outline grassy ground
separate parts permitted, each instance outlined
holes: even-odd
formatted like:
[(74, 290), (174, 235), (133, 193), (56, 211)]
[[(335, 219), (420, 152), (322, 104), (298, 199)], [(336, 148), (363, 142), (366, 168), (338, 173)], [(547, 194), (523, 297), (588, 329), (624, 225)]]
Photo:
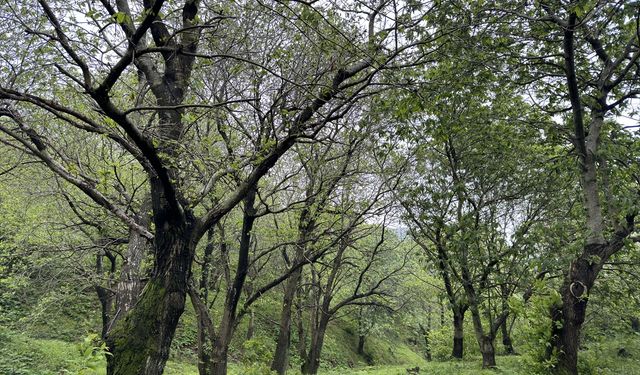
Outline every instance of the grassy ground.
[[(90, 351), (85, 351), (85, 355), (81, 355), (82, 344), (76, 344), (58, 340), (46, 339), (36, 339), (20, 334), (13, 333), (0, 328), (0, 375), (59, 375), (64, 374), (97, 375), (105, 374), (103, 355), (92, 355)], [(359, 363), (352, 368), (326, 368), (321, 370), (321, 375), (406, 375), (408, 368), (420, 367), (420, 374), (439, 375), (505, 374), (512, 375), (528, 375), (533, 374), (521, 356), (501, 356), (497, 358), (498, 368), (494, 370), (481, 370), (479, 357), (470, 356), (463, 361), (440, 361), (426, 362), (418, 356), (406, 353), (402, 350), (389, 352), (389, 348), (381, 346), (378, 350), (384, 351), (388, 361), (386, 365), (366, 367)], [(640, 375), (640, 338), (631, 337), (591, 346), (588, 351), (581, 353), (581, 367), (584, 375)], [(197, 375), (197, 367), (192, 363), (171, 360), (167, 365), (165, 373), (171, 375)], [(233, 364), (230, 367), (230, 375), (263, 374), (264, 366), (248, 368)], [(621, 344), (627, 348), (630, 357), (620, 357), (616, 354)], [(337, 345), (327, 352), (342, 349)]]

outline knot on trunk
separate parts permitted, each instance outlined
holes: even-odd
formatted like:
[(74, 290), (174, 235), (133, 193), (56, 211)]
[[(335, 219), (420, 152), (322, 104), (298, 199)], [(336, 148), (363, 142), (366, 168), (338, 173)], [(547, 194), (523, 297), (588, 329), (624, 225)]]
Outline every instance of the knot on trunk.
[(588, 293), (588, 289), (586, 285), (582, 282), (577, 280), (577, 281), (572, 282), (569, 287), (569, 290), (572, 296), (577, 299), (580, 300), (584, 298), (583, 296)]

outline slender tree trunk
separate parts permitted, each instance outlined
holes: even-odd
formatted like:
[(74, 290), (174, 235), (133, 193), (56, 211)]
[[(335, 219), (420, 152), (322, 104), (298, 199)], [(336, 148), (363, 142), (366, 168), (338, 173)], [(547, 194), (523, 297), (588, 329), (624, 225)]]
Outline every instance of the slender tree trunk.
[(286, 281), (283, 299), (283, 306), (280, 319), (279, 331), (273, 360), (271, 365), (271, 369), (280, 375), (285, 374), (289, 366), (289, 354), (292, 312), (292, 307), (301, 276), (302, 266), (292, 273), (292, 275)]
[(358, 337), (358, 341), (357, 354), (362, 355), (364, 354), (364, 349), (366, 338), (366, 336), (362, 334), (361, 333)]
[(306, 336), (306, 331), (304, 327), (303, 310), (303, 298), (300, 290), (299, 289), (296, 295), (297, 300), (296, 309), (296, 323), (298, 339), (298, 344), (297, 348), (299, 357), (304, 359), (307, 351), (306, 346), (307, 337)]
[[(144, 286), (143, 280), (144, 276), (141, 268), (145, 255), (149, 254), (152, 247), (151, 243), (136, 231), (130, 230), (129, 241), (125, 255), (119, 281), (117, 286), (115, 314), (111, 325), (115, 324), (120, 318), (124, 317), (127, 313), (136, 303)], [(140, 213), (137, 217), (137, 223), (148, 229), (151, 219), (151, 204), (149, 196), (145, 196)]]
[(452, 357), (454, 358), (463, 359), (464, 349), (464, 317), (466, 309), (455, 308), (453, 311), (453, 326), (454, 330), (453, 335), (453, 346)]
[[(200, 375), (212, 375), (211, 356), (211, 351), (216, 338), (213, 323), (210, 317), (208, 304), (209, 298), (210, 278), (216, 279), (216, 275), (211, 275), (210, 272), (213, 256), (214, 244), (214, 231), (211, 227), (207, 232), (207, 242), (204, 251), (201, 269), (201, 276), (197, 290), (194, 284), (189, 284), (189, 294), (197, 319), (197, 347), (198, 369)], [(221, 245), (221, 252), (225, 248)]]
[(212, 375), (226, 375), (227, 371), (228, 351), (232, 336), (235, 330), (237, 305), (239, 301), (248, 272), (249, 264), (249, 254), (251, 239), (251, 232), (256, 218), (255, 213), (254, 203), (256, 195), (256, 190), (252, 188), (248, 192), (244, 200), (243, 225), (241, 235), (236, 272), (232, 285), (228, 287), (224, 306), (224, 310), (212, 352)]
[(194, 288), (190, 287), (189, 292), (190, 298), (196, 314), (198, 331), (197, 347), (198, 363), (198, 370), (200, 375), (211, 375), (213, 371), (211, 364), (212, 363), (210, 354), (215, 340), (215, 335), (213, 327), (213, 323), (210, 318), (208, 311), (208, 307), (205, 302)]
[(114, 307), (114, 302), (115, 296), (111, 289), (116, 268), (116, 263), (115, 256), (107, 250), (99, 252), (96, 256), (96, 275), (104, 275), (103, 261), (104, 257), (108, 258), (110, 262), (110, 268), (107, 277), (106, 288), (99, 284), (95, 285), (96, 292), (101, 306), (102, 329), (101, 334), (102, 339), (106, 338), (109, 329), (112, 321), (112, 315)]
[(431, 347), (430, 338), (432, 326), (432, 309), (430, 305), (428, 308), (427, 315), (428, 313), (427, 320), (427, 326), (424, 332), (425, 345), (426, 351), (426, 359), (431, 362), (432, 358)]
[(431, 322), (431, 309), (429, 309), (428, 312), (428, 319), (426, 327), (419, 323), (419, 327), (422, 335), (424, 339), (425, 347), (425, 356), (428, 362), (432, 360), (431, 346), (430, 344)]
[(249, 312), (249, 318), (247, 330), (245, 338), (246, 340), (250, 340), (253, 338), (255, 329), (255, 314), (252, 308)]
[[(299, 267), (290, 275), (286, 282), (283, 299), (283, 305), (280, 320), (278, 337), (276, 343), (276, 347), (271, 365), (271, 369), (280, 375), (285, 374), (289, 366), (289, 351), (291, 339), (291, 328), (292, 308), (299, 286), (303, 268)], [(301, 212), (298, 224), (298, 237), (295, 249), (294, 265), (302, 261), (305, 255), (307, 238), (315, 226), (315, 220), (311, 216), (310, 207), (315, 201), (315, 197), (313, 193), (313, 183), (311, 183), (306, 191), (306, 199), (304, 208)]]
[(107, 335), (108, 330), (112, 320), (111, 315), (113, 307), (113, 297), (112, 292), (103, 287), (97, 284), (95, 287), (101, 307), (101, 314), (102, 326), (101, 337), (104, 339)]
[(302, 374), (309, 375), (314, 375), (318, 372), (320, 364), (321, 353), (323, 346), (324, 339), (330, 316), (322, 312), (320, 314), (320, 320), (318, 326), (312, 331), (311, 345), (308, 353), (302, 366)]
[(502, 338), (502, 342), (505, 349), (505, 353), (510, 355), (515, 353), (510, 335), (508, 324), (505, 322), (501, 327)]

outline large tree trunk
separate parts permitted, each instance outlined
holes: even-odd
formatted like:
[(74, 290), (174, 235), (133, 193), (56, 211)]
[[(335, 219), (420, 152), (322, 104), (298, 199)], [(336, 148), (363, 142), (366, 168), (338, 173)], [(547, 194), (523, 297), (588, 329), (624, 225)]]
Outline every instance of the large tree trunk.
[(211, 375), (227, 375), (229, 345), (234, 331), (233, 326), (234, 317), (230, 316), (230, 311), (225, 311), (213, 349), (211, 357)]
[(184, 309), (187, 287), (187, 282), (193, 257), (194, 246), (190, 237), (190, 230), (187, 225), (173, 222), (167, 224), (156, 231), (155, 244), (157, 262), (152, 276), (146, 285), (138, 301), (125, 317), (119, 320), (108, 334), (106, 342), (112, 355), (108, 356), (107, 373), (111, 375), (162, 374), (169, 355), (169, 349), (180, 317)]
[(491, 328), (489, 334), (485, 334), (481, 319), (480, 313), (477, 305), (471, 305), (470, 307), (472, 314), (474, 328), (476, 336), (482, 356), (482, 367), (483, 369), (496, 367), (494, 341), (495, 337)]
[(495, 368), (496, 366), (495, 356), (494, 339), (488, 335), (482, 335), (479, 339), (480, 348), (482, 356), (482, 368)]
[(578, 356), (580, 331), (585, 319), (589, 294), (604, 263), (624, 245), (624, 239), (628, 236), (633, 225), (634, 217), (628, 217), (627, 226), (619, 229), (614, 235), (612, 241), (605, 244), (587, 244), (579, 258), (572, 263), (560, 289), (562, 300), (561, 306), (553, 306), (551, 310), (552, 320), (552, 347), (558, 355), (558, 363), (554, 371), (558, 374), (563, 374), (577, 375), (577, 360)]
[(462, 359), (464, 350), (464, 317), (466, 309), (455, 308), (453, 311), (453, 326), (454, 330), (453, 335), (453, 344), (452, 357), (455, 358)]
[(197, 354), (198, 360), (198, 371), (200, 375), (210, 375), (214, 372), (211, 366), (212, 361), (210, 353), (213, 346), (213, 342), (210, 337), (207, 333), (207, 328), (206, 324), (205, 319), (201, 314), (197, 314), (198, 324)]
[(554, 336), (553, 338), (558, 359), (555, 373), (577, 375), (577, 362), (580, 343), (580, 331), (585, 319), (589, 293), (600, 269), (600, 262), (592, 262), (586, 259), (584, 254), (598, 253), (597, 248), (601, 249), (602, 245), (585, 246), (585, 251), (581, 257), (573, 263), (566, 277), (560, 290), (563, 305), (552, 308)]

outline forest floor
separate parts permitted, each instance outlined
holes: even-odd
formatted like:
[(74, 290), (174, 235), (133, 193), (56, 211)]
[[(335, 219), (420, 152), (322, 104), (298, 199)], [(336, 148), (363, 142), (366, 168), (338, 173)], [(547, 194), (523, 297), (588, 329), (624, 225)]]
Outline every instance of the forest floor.
[[(81, 344), (49, 339), (35, 339), (26, 335), (0, 328), (0, 375), (58, 375), (62, 374), (99, 375), (105, 374), (105, 362), (102, 354), (97, 354)], [(526, 362), (524, 356), (497, 356), (498, 369), (492, 370), (480, 370), (481, 357), (470, 355), (462, 361), (424, 361), (402, 365), (394, 365), (351, 368), (325, 368), (320, 371), (320, 375), (408, 375), (408, 369), (419, 367), (419, 374), (440, 375), (506, 374), (513, 375), (528, 375), (533, 374), (531, 367)], [(623, 340), (629, 356), (619, 357), (617, 351), (622, 342), (619, 338), (603, 343), (596, 349), (591, 349), (582, 353), (583, 370), (580, 375), (640, 375), (640, 336), (633, 336)], [(165, 373), (169, 375), (198, 375), (197, 368), (192, 362), (173, 359), (168, 362)], [(266, 374), (264, 366), (259, 366), (248, 372), (246, 367), (230, 364), (229, 375)], [(297, 371), (289, 371), (293, 375)]]

